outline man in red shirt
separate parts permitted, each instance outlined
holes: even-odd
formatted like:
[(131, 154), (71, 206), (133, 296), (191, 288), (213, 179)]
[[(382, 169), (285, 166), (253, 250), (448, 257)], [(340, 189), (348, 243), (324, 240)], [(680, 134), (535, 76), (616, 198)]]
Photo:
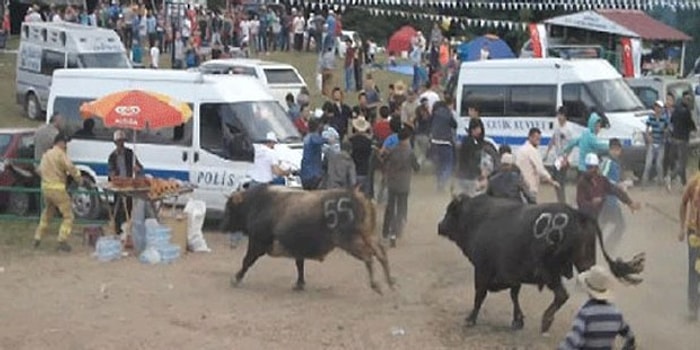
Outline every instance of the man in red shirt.
[(390, 126), (389, 119), (389, 108), (386, 106), (381, 106), (379, 110), (380, 119), (375, 122), (374, 127), (373, 133), (379, 145), (383, 144), (385, 139), (392, 133)]
[(306, 135), (309, 131), (308, 126), (308, 122), (311, 115), (310, 113), (310, 109), (309, 105), (302, 105), (300, 111), (299, 117), (294, 120), (294, 124), (297, 129), (302, 136), (302, 137)]
[(632, 201), (626, 192), (621, 188), (613, 184), (604, 176), (599, 172), (599, 161), (598, 156), (594, 153), (590, 153), (585, 156), (585, 163), (587, 171), (580, 176), (577, 186), (576, 199), (579, 210), (593, 218), (597, 219), (602, 209), (606, 195), (614, 195), (624, 203), (629, 206), (633, 212), (641, 208), (640, 204)]

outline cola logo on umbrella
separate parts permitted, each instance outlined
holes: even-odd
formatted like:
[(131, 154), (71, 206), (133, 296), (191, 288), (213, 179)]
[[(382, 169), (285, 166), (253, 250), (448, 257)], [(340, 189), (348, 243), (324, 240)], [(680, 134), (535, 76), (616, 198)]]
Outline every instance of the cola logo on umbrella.
[(138, 115), (141, 111), (141, 108), (138, 106), (118, 106), (114, 108), (114, 110), (118, 115), (123, 116), (125, 117)]

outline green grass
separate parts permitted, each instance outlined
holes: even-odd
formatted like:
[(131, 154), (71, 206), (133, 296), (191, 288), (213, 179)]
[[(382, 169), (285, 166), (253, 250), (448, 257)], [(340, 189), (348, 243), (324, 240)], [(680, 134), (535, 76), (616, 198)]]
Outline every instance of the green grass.
[[(0, 128), (35, 126), (41, 123), (29, 120), (24, 116), (22, 107), (16, 104), (15, 97), (15, 76), (16, 54), (12, 53), (0, 52), (0, 95)], [(30, 249), (34, 231), (38, 220), (20, 220), (0, 219), (0, 255), (11, 252), (22, 254), (26, 253)], [(272, 60), (291, 64), (299, 70), (306, 82), (312, 95), (312, 108), (320, 107), (325, 100), (318, 90), (315, 83), (317, 55), (312, 53), (291, 53), (272, 53), (268, 56), (264, 55), (258, 57), (264, 60)], [(404, 78), (404, 83), (410, 83), (409, 78), (383, 71), (373, 71), (373, 77), (379, 88), (383, 91), (388, 91), (388, 85)], [(344, 86), (343, 66), (344, 60), (339, 58), (335, 61), (338, 68), (334, 76), (334, 83), (341, 88)], [(352, 108), (357, 102), (357, 92), (346, 95), (345, 100)], [(170, 67), (170, 54), (161, 54), (161, 67)], [(7, 50), (15, 50), (18, 45), (18, 39), (14, 37), (8, 41)], [(57, 230), (57, 222), (52, 225), (51, 235), (46, 239), (50, 243), (54, 241)], [(76, 225), (74, 229), (74, 235), (81, 231), (80, 226)], [(50, 250), (44, 245), (40, 251)], [(79, 239), (75, 237), (74, 243), (79, 243)]]

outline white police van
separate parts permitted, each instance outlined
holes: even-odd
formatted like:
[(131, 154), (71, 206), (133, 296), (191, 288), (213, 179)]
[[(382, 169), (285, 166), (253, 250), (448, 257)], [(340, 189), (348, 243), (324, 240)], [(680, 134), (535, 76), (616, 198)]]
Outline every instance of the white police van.
[[(287, 168), (296, 169), (300, 166), (302, 148), (301, 137), (280, 105), (255, 78), (243, 76), (230, 77), (203, 74), (196, 72), (165, 70), (86, 69), (74, 70), (61, 69), (55, 72), (48, 105), (49, 116), (56, 111), (64, 116), (71, 136), (85, 125), (79, 111), (80, 105), (111, 93), (133, 89), (157, 92), (190, 104), (194, 116), (185, 124), (172, 128), (140, 131), (135, 135), (136, 145), (130, 144), (148, 174), (163, 178), (173, 178), (194, 183), (197, 187), (193, 197), (206, 201), (208, 212), (215, 214), (223, 212), (227, 195), (249, 181), (248, 171), (253, 159), (253, 143), (263, 141), (268, 132), (274, 132), (280, 141), (275, 149)], [(68, 155), (79, 166), (85, 177), (94, 182), (105, 181), (108, 175), (107, 158), (114, 149), (113, 130), (104, 127), (101, 119), (94, 117), (95, 125), (92, 131), (83, 130), (68, 145)], [(77, 196), (74, 200), (75, 210), (81, 217), (93, 217), (100, 214), (95, 198)], [(133, 139), (133, 131), (126, 130), (129, 140)]]
[[(503, 59), (466, 62), (461, 65), (455, 95), (458, 115), (464, 120), (468, 120), (468, 107), (474, 105), (479, 107), (487, 136), (491, 138), (499, 145), (506, 144), (515, 149), (526, 142), (529, 129), (535, 127), (542, 131), (541, 150), (546, 149), (553, 133), (557, 108), (562, 105), (567, 109), (569, 121), (573, 126), (574, 137), (578, 136), (586, 127), (591, 111), (596, 110), (604, 114), (609, 124), (598, 136), (602, 139), (619, 138), (625, 148), (624, 156), (626, 165), (635, 170), (644, 166), (645, 144), (644, 140), (645, 120), (650, 113), (618, 73), (607, 61), (598, 59), (570, 60), (547, 58), (524, 58), (520, 59)], [(572, 165), (576, 165), (579, 159), (574, 152), (570, 158)]]
[(131, 64), (124, 47), (115, 31), (106, 29), (63, 22), (26, 22), (22, 24), (16, 67), (16, 100), (18, 104), (22, 105), (27, 116), (31, 119), (39, 120), (46, 109), (53, 71), (62, 68), (132, 68)]

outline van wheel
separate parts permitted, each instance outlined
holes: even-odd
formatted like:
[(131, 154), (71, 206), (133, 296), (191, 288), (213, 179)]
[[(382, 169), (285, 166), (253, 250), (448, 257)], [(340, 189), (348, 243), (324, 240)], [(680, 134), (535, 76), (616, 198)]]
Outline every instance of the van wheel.
[(37, 97), (35, 94), (31, 92), (27, 94), (25, 102), (25, 112), (28, 118), (34, 120), (40, 120), (42, 115), (42, 111), (41, 106)]
[(95, 189), (95, 181), (89, 176), (83, 173), (82, 177), (84, 182), (88, 183), (88, 186), (78, 186), (77, 190), (81, 192), (72, 194), (72, 206), (74, 214), (77, 219), (90, 220), (94, 220), (98, 219), (102, 211), (101, 208), (101, 204), (99, 194), (95, 193), (81, 193), (84, 191), (90, 191)]
[(10, 193), (7, 205), (7, 212), (13, 215), (20, 216), (25, 216), (29, 213), (30, 209), (30, 194), (25, 192), (14, 192)]

